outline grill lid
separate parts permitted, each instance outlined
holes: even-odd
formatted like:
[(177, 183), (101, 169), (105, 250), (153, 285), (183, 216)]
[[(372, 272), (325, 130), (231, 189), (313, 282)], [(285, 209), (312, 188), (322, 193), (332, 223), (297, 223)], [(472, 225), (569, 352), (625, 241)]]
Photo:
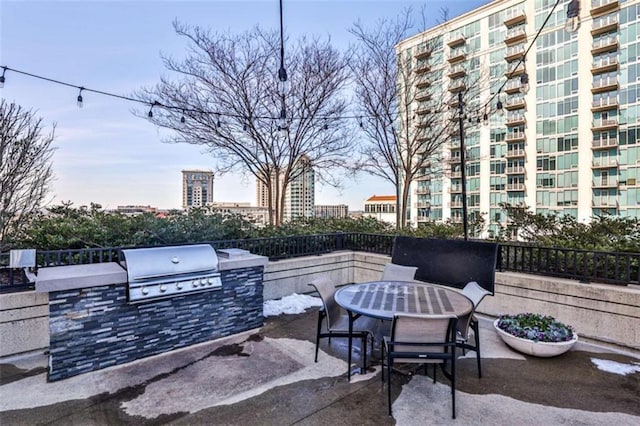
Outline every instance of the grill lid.
[(137, 249), (126, 249), (121, 251), (125, 257), (128, 281), (133, 282), (165, 277), (176, 275), (218, 271), (218, 259), (215, 251), (210, 244), (197, 244), (196, 245), (174, 246)]

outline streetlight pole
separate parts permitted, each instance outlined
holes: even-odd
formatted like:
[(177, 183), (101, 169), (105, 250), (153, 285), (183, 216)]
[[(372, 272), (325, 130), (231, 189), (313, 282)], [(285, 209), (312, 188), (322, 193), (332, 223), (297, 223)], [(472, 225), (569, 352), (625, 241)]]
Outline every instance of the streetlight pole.
[(464, 241), (468, 240), (468, 222), (466, 187), (466, 171), (465, 156), (464, 133), (464, 123), (463, 100), (462, 91), (458, 92), (459, 126), (460, 148), (461, 174), (462, 203), (463, 217), (463, 227)]

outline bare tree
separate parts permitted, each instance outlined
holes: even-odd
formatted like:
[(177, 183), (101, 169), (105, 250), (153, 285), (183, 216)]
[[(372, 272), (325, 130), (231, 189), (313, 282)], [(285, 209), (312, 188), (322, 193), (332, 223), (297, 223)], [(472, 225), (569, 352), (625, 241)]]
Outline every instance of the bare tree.
[[(441, 79), (443, 70), (433, 72), (443, 61), (442, 48), (443, 38), (434, 37), (422, 40), (411, 54), (397, 49), (398, 44), (407, 38), (414, 27), (411, 17), (412, 9), (406, 9), (394, 20), (382, 20), (371, 28), (365, 28), (358, 22), (350, 29), (357, 41), (350, 64), (355, 81), (355, 97), (363, 119), (360, 125), (366, 137), (361, 147), (362, 158), (357, 165), (359, 170), (384, 178), (395, 186), (397, 198), (396, 211), (398, 228), (406, 227), (406, 222), (410, 185), (418, 176), (428, 174), (435, 175), (448, 173), (440, 155), (443, 147), (457, 127), (457, 118), (458, 92), (463, 94), (464, 99), (471, 97), (470, 89), (475, 86), (465, 78), (455, 80), (447, 90), (435, 82)], [(446, 10), (442, 14), (446, 19)], [(425, 21), (423, 12), (423, 26)]]
[(285, 85), (278, 80), (280, 40), (276, 32), (265, 32), (258, 28), (239, 34), (218, 34), (196, 27), (186, 26), (175, 22), (176, 33), (189, 39), (189, 49), (186, 59), (179, 61), (166, 57), (162, 58), (167, 68), (179, 76), (175, 79), (163, 78), (155, 87), (141, 90), (140, 95), (154, 105), (152, 121), (159, 126), (173, 130), (169, 142), (203, 145), (217, 161), (218, 170), (222, 172), (233, 170), (247, 173), (263, 183), (268, 189), (270, 224), (282, 224), (286, 188), (304, 169), (300, 162), (308, 162), (314, 169), (317, 179), (334, 186), (340, 183), (334, 170), (345, 166), (353, 142), (346, 126), (338, 125), (348, 105), (342, 93), (350, 78), (346, 59), (326, 41), (304, 38), (287, 47), (286, 66), (288, 77)]
[(0, 251), (7, 249), (7, 240), (19, 231), (31, 213), (35, 212), (42, 204), (48, 192), (51, 181), (53, 177), (51, 162), (54, 149), (51, 145), (54, 139), (54, 133), (42, 134), (42, 119), (35, 117), (33, 113), (14, 103), (8, 103), (3, 98), (0, 102)]

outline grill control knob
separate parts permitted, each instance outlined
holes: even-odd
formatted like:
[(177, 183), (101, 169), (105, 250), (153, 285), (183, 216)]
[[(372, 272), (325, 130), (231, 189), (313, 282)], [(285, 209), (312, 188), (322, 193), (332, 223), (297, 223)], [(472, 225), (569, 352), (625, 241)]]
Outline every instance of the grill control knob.
[(209, 284), (212, 285), (216, 283), (214, 282), (216, 282), (214, 278), (209, 278), (208, 281)]
[(149, 293), (149, 289), (145, 287), (143, 287), (141, 291), (143, 293), (141, 294), (147, 295)]
[(192, 283), (193, 288), (194, 287), (198, 287), (198, 280), (194, 280)]
[(166, 292), (167, 289), (166, 285), (161, 285), (159, 289), (161, 293), (162, 292)]
[(206, 285), (207, 284), (207, 280), (208, 279), (204, 278), (200, 280), (200, 282), (202, 285)]
[(177, 282), (179, 283), (176, 283), (176, 288), (179, 290), (183, 288), (183, 284), (181, 282)]

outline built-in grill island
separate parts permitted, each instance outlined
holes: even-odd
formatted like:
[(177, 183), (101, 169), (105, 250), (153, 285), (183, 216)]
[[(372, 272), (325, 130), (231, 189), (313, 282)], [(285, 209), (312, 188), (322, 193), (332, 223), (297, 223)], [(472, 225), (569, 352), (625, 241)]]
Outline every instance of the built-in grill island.
[(269, 259), (236, 249), (216, 252), (209, 244), (190, 245), (122, 250), (120, 262), (40, 268), (36, 280), (36, 292), (49, 292), (49, 319), (50, 335), (48, 380), (52, 381), (103, 368), (254, 329), (263, 326), (263, 271)]

